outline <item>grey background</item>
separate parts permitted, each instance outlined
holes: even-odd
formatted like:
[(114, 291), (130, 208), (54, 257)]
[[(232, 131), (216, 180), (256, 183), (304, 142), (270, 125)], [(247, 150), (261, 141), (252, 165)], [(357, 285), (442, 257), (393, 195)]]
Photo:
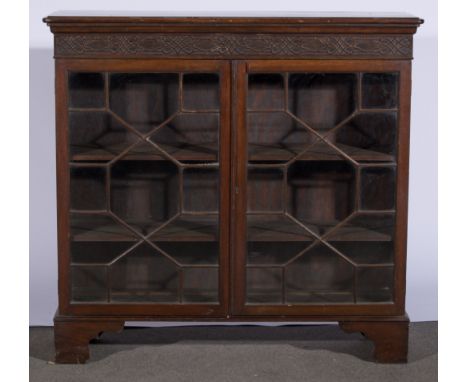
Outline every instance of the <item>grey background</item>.
[[(239, 0), (235, 3), (221, 3), (211, 0), (199, 0), (196, 5), (198, 14), (201, 10), (223, 13), (230, 11), (295, 11), (402, 11), (411, 13), (426, 20), (414, 38), (413, 93), (411, 130), (409, 218), (408, 237), (407, 309), (411, 319), (415, 321), (437, 320), (437, 1), (421, 1), (393, 0), (390, 7), (388, 2), (377, 2), (370, 0), (357, 0), (351, 3), (343, 0), (330, 0), (324, 5), (303, 1), (290, 0), (278, 3), (277, 8), (272, 1)], [(56, 194), (55, 173), (55, 148), (53, 39), (48, 28), (41, 22), (43, 17), (56, 10), (94, 10), (130, 10), (141, 10), (184, 11), (188, 16), (195, 7), (191, 1), (172, 1), (166, 4), (135, 0), (130, 3), (116, 0), (97, 1), (83, 0), (61, 1), (43, 0), (30, 3), (30, 218), (29, 236), (30, 244), (30, 325), (50, 325), (57, 306)]]

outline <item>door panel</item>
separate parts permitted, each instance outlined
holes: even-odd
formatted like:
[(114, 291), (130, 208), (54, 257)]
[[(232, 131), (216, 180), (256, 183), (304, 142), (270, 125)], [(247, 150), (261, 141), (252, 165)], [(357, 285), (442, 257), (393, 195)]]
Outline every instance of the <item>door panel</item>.
[(127, 61), (111, 60), (104, 62), (58, 60), (58, 82), (63, 81), (67, 95), (66, 126), (58, 126), (68, 131), (66, 159), (70, 186), (69, 194), (60, 196), (68, 198), (67, 221), (61, 221), (69, 227), (68, 253), (61, 258), (69, 286), (66, 309), (74, 313), (150, 314), (165, 315), (227, 315), (229, 179), (229, 65), (220, 61), (199, 61), (192, 63), (181, 61)]
[(254, 61), (239, 63), (237, 71), (236, 183), (238, 190), (236, 201), (235, 287), (234, 314), (285, 314), (300, 315), (339, 314), (346, 307), (350, 314), (391, 314), (397, 310), (395, 291), (404, 269), (401, 265), (402, 250), (396, 251), (395, 238), (398, 163), (397, 156), (400, 95), (400, 73), (409, 70), (403, 63), (359, 62), (315, 62), (293, 61), (269, 62)]

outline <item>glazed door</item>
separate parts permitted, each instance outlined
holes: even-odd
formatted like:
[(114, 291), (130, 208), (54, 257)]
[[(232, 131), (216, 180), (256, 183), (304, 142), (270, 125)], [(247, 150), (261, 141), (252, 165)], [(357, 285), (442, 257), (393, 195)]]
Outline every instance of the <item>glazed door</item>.
[[(278, 61), (251, 61), (238, 63), (237, 70), (236, 163), (235, 232), (234, 310), (236, 314), (292, 315), (353, 314), (393, 314), (403, 309), (402, 296), (397, 287), (404, 291), (405, 196), (396, 194), (398, 187), (405, 187), (407, 167), (407, 107), (409, 90), (400, 86), (409, 74), (409, 64), (400, 62)], [(398, 220), (403, 225), (397, 233), (396, 224)]]
[(181, 61), (57, 60), (58, 125), (59, 153), (58, 159), (59, 175), (63, 177), (59, 187), (60, 262), (64, 295), (60, 297), (62, 311), (76, 314), (183, 315), (225, 316), (227, 309), (228, 249), (229, 145), (229, 64), (217, 61)]

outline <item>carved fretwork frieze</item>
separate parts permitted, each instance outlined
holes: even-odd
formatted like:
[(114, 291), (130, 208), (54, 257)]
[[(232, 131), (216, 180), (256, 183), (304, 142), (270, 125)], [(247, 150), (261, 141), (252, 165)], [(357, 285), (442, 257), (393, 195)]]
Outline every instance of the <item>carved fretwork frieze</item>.
[(202, 33), (185, 34), (163, 33), (85, 33), (81, 34), (55, 34), (55, 57), (165, 57), (170, 58), (174, 57), (231, 58), (330, 58), (388, 58), (407, 59), (412, 58), (412, 35), (357, 35), (291, 34), (266, 34)]

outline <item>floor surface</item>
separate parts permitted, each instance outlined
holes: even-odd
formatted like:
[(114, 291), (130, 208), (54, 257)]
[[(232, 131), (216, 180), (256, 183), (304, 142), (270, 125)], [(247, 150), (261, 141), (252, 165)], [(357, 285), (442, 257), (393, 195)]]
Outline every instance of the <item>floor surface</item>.
[(346, 334), (335, 325), (292, 326), (274, 327), (252, 326), (207, 326), (152, 328), (127, 328), (120, 334), (106, 333), (97, 341), (91, 345), (91, 358), (86, 365), (56, 365), (51, 362), (54, 353), (52, 327), (34, 327), (30, 329), (30, 381), (64, 382), (73, 381), (85, 382), (89, 381), (138, 382), (154, 381), (229, 382), (262, 381), (269, 382), (309, 381), (318, 382), (371, 382), (437, 381), (437, 322), (411, 323), (408, 364), (386, 365), (372, 362), (372, 344), (359, 334)]

